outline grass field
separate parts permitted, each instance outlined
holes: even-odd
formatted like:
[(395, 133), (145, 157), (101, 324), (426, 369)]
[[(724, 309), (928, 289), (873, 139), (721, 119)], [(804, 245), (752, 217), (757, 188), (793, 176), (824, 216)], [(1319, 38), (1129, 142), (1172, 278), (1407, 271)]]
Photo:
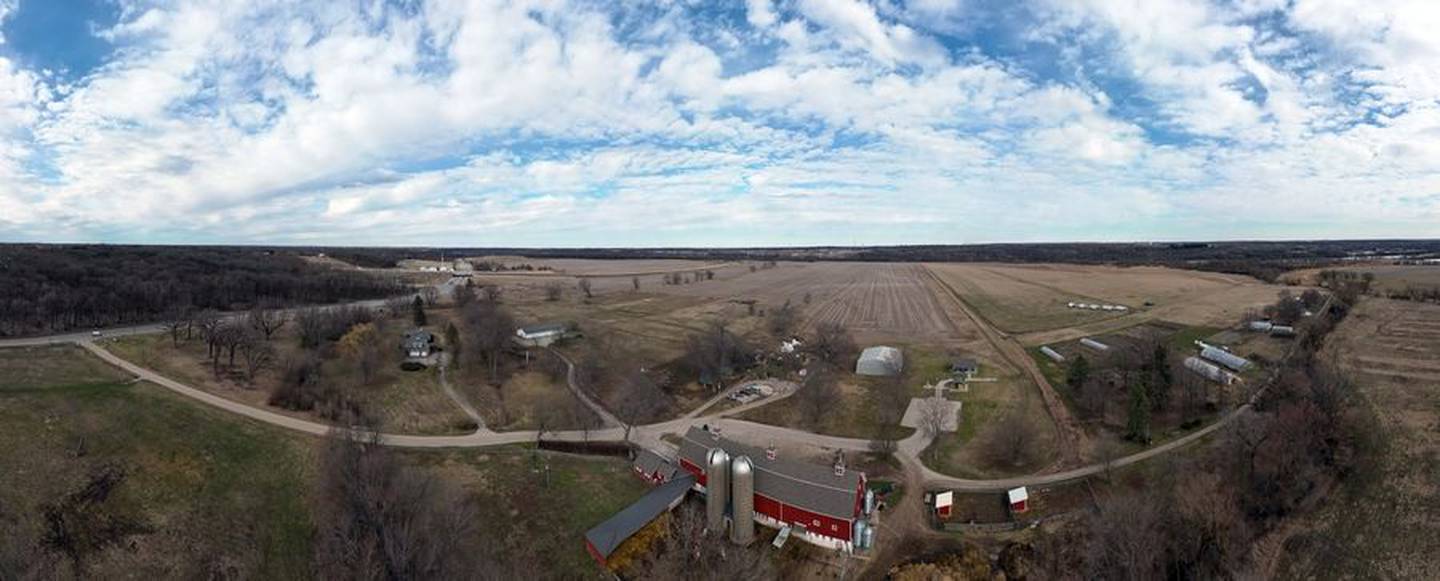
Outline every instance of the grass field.
[(475, 497), (481, 508), (485, 541), (497, 546), (503, 560), (522, 564), (527, 578), (538, 579), (570, 579), (597, 578), (600, 570), (584, 548), (583, 533), (641, 497), (649, 489), (633, 473), (625, 460), (557, 454), (535, 454), (523, 447), (505, 447), (488, 450), (472, 451), (416, 452), (406, 455), (418, 465), (437, 470), (443, 475), (463, 484)]
[[(384, 360), (377, 375), (369, 385), (362, 385), (358, 375), (343, 361), (328, 361), (325, 368), (327, 376), (370, 406), (385, 422), (387, 432), (431, 435), (464, 433), (473, 429), (467, 416), (442, 391), (436, 369), (405, 373), (399, 369), (400, 355), (398, 348), (383, 350)], [(268, 405), (270, 393), (280, 380), (280, 362), (301, 352), (291, 324), (271, 341), (277, 352), (275, 365), (261, 372), (253, 385), (230, 373), (222, 372), (218, 378), (207, 361), (205, 344), (197, 338), (175, 344), (168, 334), (137, 335), (103, 340), (102, 346), (125, 359), (187, 384), (245, 404), (315, 421), (325, 421), (316, 414), (307, 412), (292, 412)], [(409, 326), (404, 321), (390, 320), (385, 327), (384, 341), (398, 345), (402, 334)], [(434, 311), (430, 328), (438, 336), (446, 319), (443, 311)]]
[(210, 577), (287, 579), (309, 577), (310, 525), (305, 503), (308, 448), (287, 434), (182, 400), (155, 386), (132, 382), (76, 347), (0, 350), (0, 459), (0, 515), (7, 539), (27, 548), (40, 539), (43, 523), (38, 506), (55, 502), (84, 485), (90, 475), (106, 466), (117, 466), (127, 475), (101, 510), (117, 518), (140, 523), (150, 532), (130, 537), (122, 547), (99, 551), (88, 561), (86, 575), (95, 578), (193, 578)]
[(1440, 382), (1440, 306), (1366, 298), (1327, 340), (1326, 349), (1354, 374), (1359, 388), (1380, 418), (1388, 443), (1379, 474), (1359, 476), (1369, 486), (1349, 485), (1315, 515), (1305, 518), (1286, 545), (1278, 577), (1287, 579), (1348, 578), (1440, 579), (1440, 562), (1432, 557), (1440, 552)]

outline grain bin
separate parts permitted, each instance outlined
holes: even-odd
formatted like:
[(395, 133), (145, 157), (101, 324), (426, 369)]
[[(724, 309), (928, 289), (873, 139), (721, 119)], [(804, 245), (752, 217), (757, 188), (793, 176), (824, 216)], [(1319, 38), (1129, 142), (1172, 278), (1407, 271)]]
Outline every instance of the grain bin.
[(860, 549), (865, 548), (864, 541), (865, 534), (869, 527), (866, 521), (862, 520), (858, 520), (854, 522), (852, 537), (852, 543), (855, 548)]
[(706, 511), (707, 515), (707, 529), (713, 533), (723, 533), (725, 515), (729, 494), (729, 485), (730, 459), (728, 453), (720, 448), (712, 448), (707, 455)]
[(732, 504), (731, 541), (738, 545), (748, 545), (755, 539), (754, 508), (754, 466), (748, 456), (737, 456), (731, 463), (732, 475)]

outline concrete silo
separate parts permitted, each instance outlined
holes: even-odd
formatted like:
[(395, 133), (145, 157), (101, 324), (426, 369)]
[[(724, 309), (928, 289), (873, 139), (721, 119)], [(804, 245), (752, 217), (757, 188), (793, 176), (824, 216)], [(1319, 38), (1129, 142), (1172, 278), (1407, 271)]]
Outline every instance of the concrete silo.
[(706, 500), (707, 528), (710, 532), (723, 534), (726, 508), (729, 496), (729, 478), (731, 467), (730, 457), (726, 451), (720, 448), (713, 448), (708, 452), (706, 472), (707, 479), (706, 486)]
[(738, 545), (748, 545), (755, 539), (754, 508), (754, 466), (748, 456), (740, 456), (735, 458), (731, 464), (732, 474), (732, 496), (733, 510), (731, 528), (731, 541)]

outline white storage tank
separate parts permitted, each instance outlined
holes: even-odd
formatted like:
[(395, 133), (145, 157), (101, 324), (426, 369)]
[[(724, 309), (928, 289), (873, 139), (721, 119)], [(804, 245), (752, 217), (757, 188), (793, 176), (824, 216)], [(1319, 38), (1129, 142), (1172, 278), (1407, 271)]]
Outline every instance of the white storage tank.
[(1081, 344), (1092, 349), (1103, 352), (1107, 351), (1111, 348), (1107, 345), (1090, 338), (1082, 338), (1080, 341)]
[(754, 508), (754, 467), (747, 455), (737, 457), (731, 462), (732, 476), (731, 486), (733, 511), (731, 525), (731, 541), (738, 545), (749, 545), (755, 538)]
[(1053, 349), (1047, 346), (1043, 346), (1038, 350), (1047, 357), (1056, 362), (1064, 362), (1065, 357)]
[(860, 549), (865, 548), (864, 542), (865, 534), (869, 527), (865, 520), (858, 520), (854, 523), (852, 537), (852, 543), (855, 548)]
[(713, 533), (723, 533), (726, 509), (729, 496), (729, 487), (730, 459), (728, 453), (720, 448), (712, 448), (707, 455), (706, 511), (707, 515), (707, 529)]
[(1265, 321), (1253, 321), (1249, 323), (1249, 330), (1256, 332), (1270, 332), (1273, 327), (1272, 323)]

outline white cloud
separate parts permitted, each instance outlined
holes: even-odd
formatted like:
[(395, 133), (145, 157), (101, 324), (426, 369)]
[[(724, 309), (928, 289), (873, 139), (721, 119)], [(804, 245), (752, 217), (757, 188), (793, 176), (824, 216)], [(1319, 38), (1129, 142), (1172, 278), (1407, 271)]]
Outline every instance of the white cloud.
[[(1184, 226), (1243, 211), (1271, 220), (1386, 220), (1440, 236), (1440, 226), (1415, 226), (1417, 217), (1439, 218), (1440, 95), (1431, 4), (1398, 0), (1352, 7), (1266, 0), (1046, 1), (1020, 9), (1015, 27), (1038, 27), (1018, 42), (1045, 39), (1077, 66), (1074, 76), (1026, 69), (1026, 59), (969, 43), (957, 22), (1005, 10), (963, 2), (826, 0), (746, 3), (744, 20), (717, 26), (682, 4), (656, 6), (548, 0), (425, 2), (408, 11), (378, 3), (177, 2), (127, 4), (122, 23), (102, 33), (122, 48), (80, 79), (53, 79), (0, 58), (0, 237), (49, 232), (80, 239), (115, 231), (220, 240), (503, 244), (744, 241), (840, 242), (959, 241), (1044, 238), (1062, 221), (1096, 237), (1180, 236)], [(1149, 231), (1139, 216), (1172, 226)], [(1267, 18), (1280, 12), (1293, 31)], [(1118, 89), (1107, 76), (1134, 82)], [(834, 240), (837, 230), (862, 238)]]

